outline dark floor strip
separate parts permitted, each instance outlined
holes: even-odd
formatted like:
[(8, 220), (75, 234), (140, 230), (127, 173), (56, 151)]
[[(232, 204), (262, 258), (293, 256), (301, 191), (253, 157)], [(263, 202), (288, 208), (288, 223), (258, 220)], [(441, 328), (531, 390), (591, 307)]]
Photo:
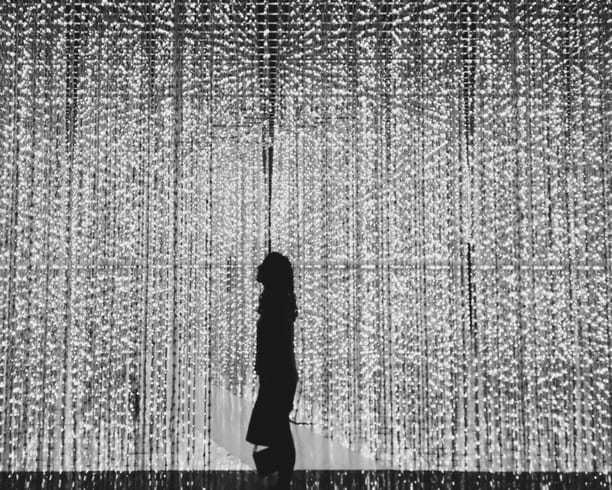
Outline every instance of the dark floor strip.
[[(512, 473), (413, 471), (353, 471), (310, 470), (294, 472), (293, 489), (384, 489), (415, 490), (419, 489), (478, 490), (524, 489), (537, 490), (566, 490), (601, 489), (612, 490), (612, 473), (554, 473), (550, 472)], [(124, 490), (161, 490), (246, 489), (263, 488), (256, 474), (251, 471), (197, 471), (181, 472), (177, 471), (157, 472), (138, 471), (132, 472), (0, 472), (0, 490), (42, 489), (47, 490)]]

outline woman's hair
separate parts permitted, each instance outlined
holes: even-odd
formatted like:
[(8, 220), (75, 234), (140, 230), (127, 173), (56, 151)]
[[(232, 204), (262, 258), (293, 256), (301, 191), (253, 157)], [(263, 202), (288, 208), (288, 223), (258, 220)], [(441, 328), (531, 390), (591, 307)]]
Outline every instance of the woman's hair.
[(293, 270), (289, 259), (285, 256), (277, 252), (270, 252), (265, 257), (260, 267), (260, 278), (264, 288), (259, 298), (258, 312), (262, 315), (268, 315), (280, 312), (288, 315), (292, 323), (298, 315), (296, 300), (294, 292), (294, 281)]

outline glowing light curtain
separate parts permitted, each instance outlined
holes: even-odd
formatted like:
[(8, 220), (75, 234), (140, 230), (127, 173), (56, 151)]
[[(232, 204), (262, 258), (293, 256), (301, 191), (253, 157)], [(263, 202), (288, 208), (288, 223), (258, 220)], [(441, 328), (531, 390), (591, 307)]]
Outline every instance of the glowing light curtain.
[(210, 463), (210, 387), (216, 383), (252, 400), (255, 388), (253, 366), (257, 293), (254, 270), (266, 250), (267, 207), (271, 201), (271, 243), (294, 261), (300, 316), (296, 325), (296, 346), (301, 383), (297, 416), (315, 421), (315, 429), (360, 451), (390, 459), (396, 468), (457, 470), (611, 470), (610, 230), (610, 6), (600, 1), (570, 2), (290, 2), (280, 4), (273, 174), (261, 158), (266, 126), (257, 61), (256, 4), (248, 2), (165, 1), (96, 2), (51, 0), (37, 3), (7, 1), (0, 3), (0, 142), (0, 203), (0, 360), (0, 469), (39, 469), (207, 468)]
[(609, 471), (611, 462), (610, 223), (610, 136), (611, 10), (606, 2), (311, 2), (292, 8), (290, 21), (282, 27), (280, 77), (283, 96), (278, 122), (273, 183), (273, 245), (296, 260), (300, 311), (296, 336), (302, 391), (299, 413), (315, 421), (319, 430), (348, 445), (392, 461), (397, 468), (498, 471)]
[(241, 18), (226, 5), (203, 2), (17, 2), (0, 4), (1, 79), (0, 138), (3, 147), (0, 170), (0, 298), (2, 325), (0, 332), (0, 470), (203, 469), (210, 464), (211, 329), (238, 313), (239, 305), (228, 302), (226, 272), (229, 256), (252, 262), (263, 257), (264, 178), (261, 171), (259, 131), (247, 128), (257, 124), (259, 105), (254, 103), (251, 61), (246, 55), (248, 39), (231, 25)]

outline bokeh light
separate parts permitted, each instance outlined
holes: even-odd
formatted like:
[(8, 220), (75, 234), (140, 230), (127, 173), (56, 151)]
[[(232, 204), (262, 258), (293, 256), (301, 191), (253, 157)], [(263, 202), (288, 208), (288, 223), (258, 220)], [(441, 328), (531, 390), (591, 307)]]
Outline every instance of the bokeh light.
[[(269, 93), (259, 81), (255, 3), (241, 1), (169, 0), (115, 2), (75, 0), (5, 1), (0, 4), (0, 187), (0, 366), (0, 470), (207, 469), (217, 448), (211, 440), (211, 386), (219, 385), (252, 401), (255, 395), (254, 348), (257, 296), (255, 270), (268, 246), (287, 254), (294, 264), (299, 312), (295, 337), (299, 380), (296, 416), (314, 422), (316, 430), (366, 455), (389, 460), (396, 469), (491, 471), (612, 471), (612, 344), (610, 328), (611, 239), (610, 96), (612, 5), (598, 0), (560, 1), (281, 2), (278, 29), (278, 61), (273, 140), (266, 130)], [(274, 147), (273, 173), (262, 162), (262, 145)]]

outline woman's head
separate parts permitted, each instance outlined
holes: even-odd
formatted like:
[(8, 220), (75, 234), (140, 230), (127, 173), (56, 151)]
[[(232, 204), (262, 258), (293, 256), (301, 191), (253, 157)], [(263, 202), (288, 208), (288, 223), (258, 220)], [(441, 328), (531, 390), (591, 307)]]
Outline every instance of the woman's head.
[(287, 303), (293, 313), (293, 318), (297, 317), (297, 311), (294, 290), (294, 278), (292, 265), (287, 257), (277, 252), (270, 252), (266, 256), (261, 264), (257, 267), (257, 281), (263, 284), (264, 288), (260, 302), (259, 312), (261, 313), (267, 308), (263, 304), (264, 297), (273, 296), (276, 298), (287, 299)]
[(265, 288), (278, 289), (285, 289), (283, 290), (293, 289), (293, 270), (290, 262), (287, 257), (277, 252), (269, 252), (257, 269), (257, 281), (262, 283)]

